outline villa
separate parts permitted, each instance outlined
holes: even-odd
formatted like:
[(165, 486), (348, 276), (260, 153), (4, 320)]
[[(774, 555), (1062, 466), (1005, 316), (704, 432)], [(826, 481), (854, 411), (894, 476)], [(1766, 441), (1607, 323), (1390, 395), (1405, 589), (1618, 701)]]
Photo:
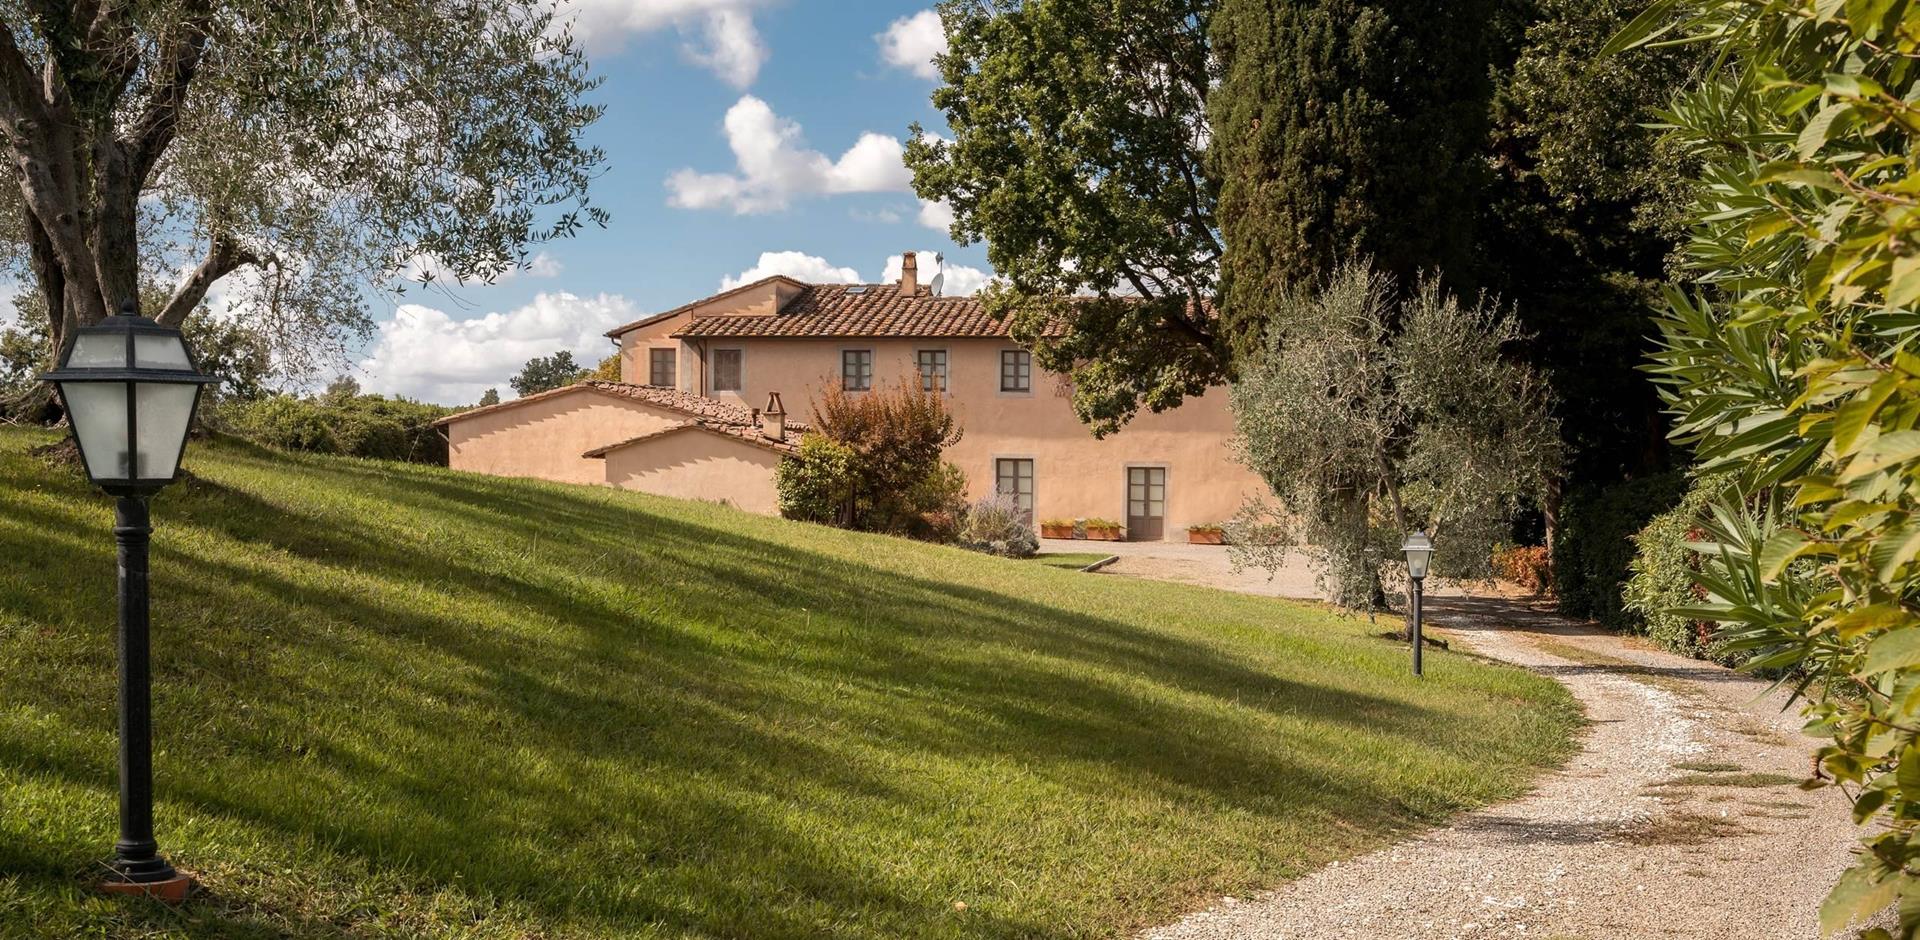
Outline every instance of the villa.
[(1230, 455), (1233, 420), (1221, 388), (1163, 413), (1142, 413), (1118, 433), (1096, 440), (1072, 412), (1067, 377), (1037, 371), (1027, 351), (972, 297), (944, 297), (918, 282), (914, 253), (908, 252), (897, 284), (810, 284), (783, 276), (768, 277), (616, 328), (606, 334), (620, 346), (622, 382), (587, 382), (451, 416), (440, 422), (448, 436), (451, 467), (478, 472), (627, 488), (669, 496), (722, 501), (756, 513), (777, 512), (774, 467), (795, 449), (806, 426), (786, 408), (804, 411), (816, 392), (834, 383), (855, 392), (893, 381), (914, 381), (945, 394), (964, 434), (945, 456), (966, 473), (973, 499), (1005, 493), (1034, 519), (1105, 518), (1123, 521), (1129, 539), (1158, 541), (1193, 525), (1224, 521), (1264, 484)]

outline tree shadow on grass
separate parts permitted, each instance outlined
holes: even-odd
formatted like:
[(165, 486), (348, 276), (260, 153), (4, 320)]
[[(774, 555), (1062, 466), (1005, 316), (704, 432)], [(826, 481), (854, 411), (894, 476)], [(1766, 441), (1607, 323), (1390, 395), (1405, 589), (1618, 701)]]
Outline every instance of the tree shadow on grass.
[[(1209, 641), (999, 590), (928, 578), (847, 555), (761, 539), (595, 491), (475, 481), (369, 464), (307, 461), (298, 478), (337, 497), (376, 492), (387, 513), (362, 517), (304, 510), (298, 493), (201, 476), (167, 509), (183, 535), (157, 543), (155, 597), (176, 622), (157, 621), (158, 729), (169, 750), (160, 788), (175, 807), (229, 818), (437, 884), (456, 884), (567, 921), (726, 935), (817, 936), (852, 915), (865, 933), (929, 933), (949, 895), (973, 877), (967, 854), (1005, 854), (999, 840), (1057, 800), (1079, 813), (1111, 795), (1269, 818), (1277, 828), (1330, 818), (1373, 832), (1416, 816), (1403, 781), (1321, 754), (1325, 736), (1439, 756), (1472, 750), (1446, 710), (1341, 685), (1318, 664), (1256, 659)], [(108, 636), (112, 598), (73, 598), (74, 573), (112, 569), (107, 547), (75, 536), (72, 514), (14, 504), (18, 524), (0, 528), (0, 559), (36, 557), (38, 567), (10, 566), (5, 614)], [(4, 761), (108, 791), (112, 768), (69, 747), (0, 736)], [(35, 703), (71, 726), (100, 730), (99, 690), (70, 681)], [(1047, 912), (977, 909), (962, 932), (981, 937), (1057, 932)], [(1039, 781), (1003, 806), (987, 768), (1015, 768)], [(952, 804), (973, 799), (1002, 815), (976, 833), (956, 826)], [(285, 473), (285, 460), (241, 450), (230, 462)], [(873, 837), (872, 853), (848, 853), (847, 832)], [(110, 647), (89, 678), (110, 684)], [(539, 546), (517, 562), (500, 544)], [(924, 859), (905, 846), (951, 843)]]

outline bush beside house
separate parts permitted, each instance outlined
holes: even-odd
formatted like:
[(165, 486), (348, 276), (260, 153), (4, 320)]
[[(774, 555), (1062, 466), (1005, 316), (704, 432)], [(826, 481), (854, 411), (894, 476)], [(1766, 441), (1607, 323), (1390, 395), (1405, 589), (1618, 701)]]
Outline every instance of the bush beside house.
[(850, 393), (833, 386), (814, 404), (811, 430), (802, 437), (798, 453), (782, 461), (774, 474), (782, 516), (862, 531), (896, 534), (945, 541), (955, 537), (965, 511), (965, 473), (941, 459), (943, 450), (958, 440), (961, 432), (941, 396), (904, 381), (865, 392)]
[(457, 410), (441, 406), (375, 395), (333, 394), (312, 398), (302, 398), (281, 394), (248, 401), (223, 402), (209, 414), (210, 427), (267, 446), (296, 451), (411, 462), (444, 466), (448, 462), (447, 441), (431, 423)]

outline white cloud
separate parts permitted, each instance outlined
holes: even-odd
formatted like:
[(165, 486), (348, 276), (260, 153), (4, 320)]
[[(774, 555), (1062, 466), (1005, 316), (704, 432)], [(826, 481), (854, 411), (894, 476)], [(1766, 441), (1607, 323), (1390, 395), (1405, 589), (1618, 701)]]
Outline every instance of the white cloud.
[(795, 197), (833, 194), (907, 191), (912, 179), (902, 160), (903, 146), (897, 138), (868, 131), (836, 159), (806, 147), (800, 125), (775, 114), (767, 103), (751, 95), (742, 96), (727, 112), (722, 125), (736, 162), (736, 173), (702, 173), (687, 167), (674, 172), (666, 181), (670, 206), (693, 209), (728, 209), (739, 215), (783, 210)]
[(920, 224), (944, 234), (950, 232), (955, 219), (951, 205), (944, 200), (936, 201), (922, 200), (917, 218)]
[[(992, 276), (989, 272), (973, 267), (948, 263), (943, 265), (936, 261), (936, 253), (931, 251), (915, 251), (917, 274), (921, 284), (929, 285), (936, 273), (944, 274), (941, 296), (953, 297), (970, 296), (976, 293), (991, 280)], [(902, 255), (890, 255), (880, 278), (880, 283), (895, 283), (900, 279), (903, 268)]]
[(562, 22), (570, 23), (590, 54), (616, 53), (629, 37), (673, 27), (690, 40), (682, 47), (688, 58), (741, 90), (751, 85), (769, 54), (752, 18), (753, 10), (766, 4), (767, 0), (557, 0)]
[(723, 291), (773, 275), (785, 275), (808, 283), (861, 283), (861, 278), (857, 270), (847, 267), (836, 267), (823, 258), (796, 251), (770, 251), (761, 253), (756, 264), (734, 276), (723, 277), (720, 287)]
[[(429, 253), (419, 253), (409, 258), (400, 270), (400, 277), (407, 281), (428, 282), (441, 287), (450, 287), (460, 283), (446, 267), (443, 261)], [(523, 273), (530, 277), (547, 278), (558, 276), (562, 269), (561, 262), (543, 249), (526, 261), (524, 269), (518, 265), (508, 265), (498, 272), (491, 283), (497, 285), (514, 279)], [(476, 280), (467, 280), (464, 285), (470, 286), (483, 284)]]
[(941, 75), (933, 60), (936, 55), (944, 54), (947, 50), (947, 40), (941, 20), (937, 12), (930, 9), (893, 21), (884, 32), (874, 37), (880, 48), (881, 59), (888, 65), (904, 69), (923, 79), (938, 80)]
[(363, 385), (369, 392), (397, 395), (450, 405), (471, 404), (490, 386), (511, 395), (507, 382), (530, 359), (568, 349), (583, 366), (590, 367), (614, 351), (603, 332), (640, 316), (632, 303), (617, 295), (582, 297), (568, 292), (541, 293), (520, 309), (456, 321), (444, 311), (418, 304), (401, 304), (392, 320), (381, 324), (375, 341), (359, 364)]

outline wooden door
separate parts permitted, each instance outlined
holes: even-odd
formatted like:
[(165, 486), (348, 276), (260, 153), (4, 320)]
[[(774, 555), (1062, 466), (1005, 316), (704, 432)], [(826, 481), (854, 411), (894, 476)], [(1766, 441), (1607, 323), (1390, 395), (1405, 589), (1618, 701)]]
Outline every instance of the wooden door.
[(1156, 541), (1164, 538), (1164, 526), (1166, 491), (1166, 469), (1162, 467), (1128, 467), (1127, 538), (1136, 541)]

